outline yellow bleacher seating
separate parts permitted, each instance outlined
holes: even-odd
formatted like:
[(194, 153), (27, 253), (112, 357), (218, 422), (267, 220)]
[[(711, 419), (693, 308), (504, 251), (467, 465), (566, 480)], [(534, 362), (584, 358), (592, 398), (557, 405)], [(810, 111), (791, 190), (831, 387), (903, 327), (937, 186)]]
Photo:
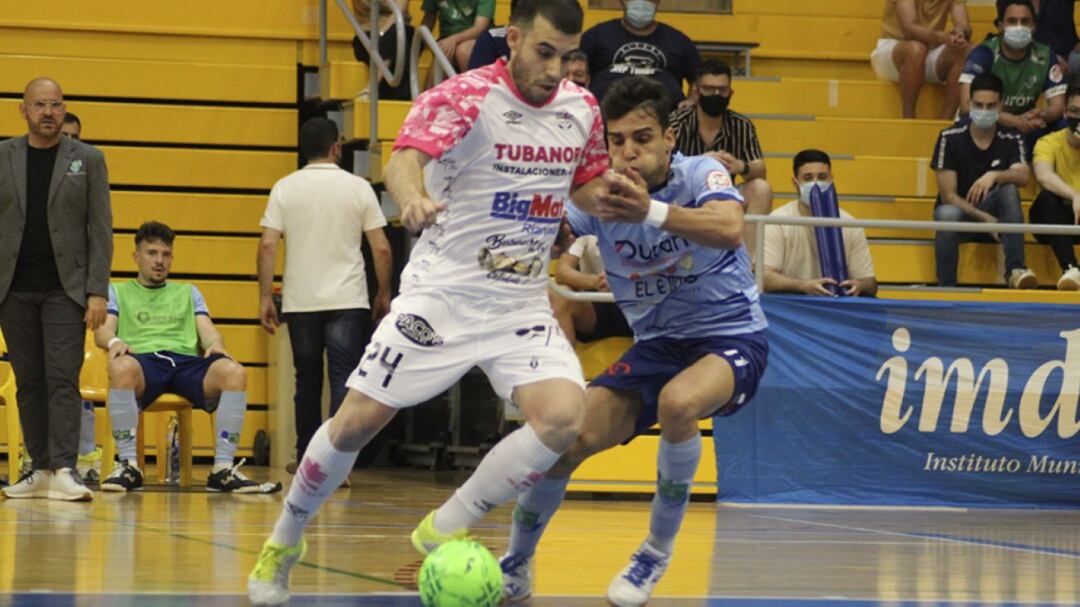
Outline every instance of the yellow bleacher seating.
[[(260, 109), (220, 107), (102, 102), (69, 101), (66, 109), (77, 114), (84, 125), (84, 138), (98, 141), (144, 142), (178, 144), (270, 146), (295, 148), (297, 144), (296, 111), (287, 109)], [(0, 136), (23, 135), (26, 131), (26, 123), (18, 112), (19, 99), (0, 99)]]
[[(21, 464), (21, 426), (19, 418), (16, 396), (15, 376), (9, 361), (3, 359), (0, 363), (0, 404), (4, 405), (5, 413), (4, 419), (5, 431), (5, 450), (8, 463), (8, 481), (13, 484), (18, 480)], [(7, 355), (6, 339), (0, 333), (0, 355)]]
[[(173, 245), (175, 260), (172, 267), (172, 274), (245, 275), (255, 276), (256, 272), (256, 253), (258, 238), (254, 237), (226, 236), (180, 236)], [(137, 268), (130, 253), (134, 251), (134, 234), (114, 234), (114, 255), (112, 268), (113, 272), (136, 272)], [(280, 246), (275, 274), (280, 274), (284, 252)]]
[(110, 193), (114, 229), (135, 230), (149, 218), (166, 223), (174, 230), (192, 232), (221, 232), (258, 234), (262, 231), (259, 223), (267, 203), (267, 197), (262, 195), (210, 194), (134, 191), (115, 190)]
[(26, 83), (44, 73), (60, 82), (66, 95), (102, 96), (109, 97), (254, 102), (294, 103), (296, 99), (296, 83), (295, 66), (271, 66), (182, 62), (147, 61), (136, 59), (85, 58), (44, 56), (0, 55), (0, 90), (21, 92)]
[(178, 187), (202, 187), (270, 189), (277, 180), (296, 169), (296, 154), (292, 152), (280, 152), (179, 148), (150, 148), (104, 145), (98, 147), (105, 153), (111, 184)]

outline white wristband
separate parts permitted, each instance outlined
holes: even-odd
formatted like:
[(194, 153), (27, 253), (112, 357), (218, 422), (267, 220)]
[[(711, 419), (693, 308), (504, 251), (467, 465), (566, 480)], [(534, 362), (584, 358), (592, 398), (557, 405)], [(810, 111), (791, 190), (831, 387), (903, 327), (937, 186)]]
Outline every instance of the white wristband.
[(109, 340), (107, 344), (107, 348), (110, 349), (114, 344), (118, 342), (122, 342), (122, 340), (118, 337), (114, 337)]
[(649, 209), (643, 223), (657, 228), (661, 228), (666, 220), (669, 212), (669, 205), (665, 203), (655, 200), (651, 200)]

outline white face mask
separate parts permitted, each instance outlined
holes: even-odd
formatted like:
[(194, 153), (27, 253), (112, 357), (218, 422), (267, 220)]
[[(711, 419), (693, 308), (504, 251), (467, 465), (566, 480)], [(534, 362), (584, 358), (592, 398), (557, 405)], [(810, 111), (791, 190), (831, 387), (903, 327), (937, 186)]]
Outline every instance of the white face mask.
[(810, 197), (812, 189), (816, 184), (823, 194), (832, 185), (832, 181), (811, 181), (809, 182), (801, 182), (799, 185), (799, 198), (800, 202), (806, 205), (810, 205)]
[(1018, 50), (1026, 48), (1032, 43), (1032, 30), (1024, 26), (1009, 26), (1004, 29), (1003, 35), (1003, 39), (1006, 45), (1013, 49)]

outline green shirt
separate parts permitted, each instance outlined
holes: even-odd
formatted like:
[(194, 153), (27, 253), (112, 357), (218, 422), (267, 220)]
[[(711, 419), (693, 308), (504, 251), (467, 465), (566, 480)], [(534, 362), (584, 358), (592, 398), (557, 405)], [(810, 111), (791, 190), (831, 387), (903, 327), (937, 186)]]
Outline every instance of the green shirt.
[(199, 340), (195, 320), (197, 314), (209, 315), (205, 302), (195, 286), (188, 283), (168, 282), (159, 287), (145, 287), (135, 279), (110, 285), (108, 312), (118, 317), (117, 335), (137, 354), (165, 351), (199, 357)]
[(438, 12), (439, 18), (439, 35), (440, 39), (466, 30), (473, 26), (477, 16), (485, 17), (493, 21), (495, 9), (495, 0), (423, 0), (422, 9), (424, 13)]
[(988, 72), (998, 76), (1004, 83), (1003, 111), (1018, 115), (1033, 109), (1040, 95), (1045, 95), (1049, 99), (1065, 93), (1066, 86), (1063, 75), (1054, 55), (1046, 45), (1036, 42), (1032, 43), (1023, 59), (1015, 61), (1004, 57), (1001, 52), (999, 37), (994, 37), (978, 46), (969, 54), (959, 83), (971, 83), (976, 75)]

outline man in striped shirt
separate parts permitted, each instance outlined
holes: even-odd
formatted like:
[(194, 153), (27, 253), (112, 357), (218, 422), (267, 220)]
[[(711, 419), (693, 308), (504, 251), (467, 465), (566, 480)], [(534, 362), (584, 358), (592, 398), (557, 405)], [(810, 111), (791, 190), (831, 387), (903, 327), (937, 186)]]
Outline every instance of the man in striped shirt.
[[(772, 190), (766, 179), (766, 166), (754, 126), (748, 118), (727, 108), (734, 92), (731, 86), (732, 74), (730, 67), (721, 60), (706, 60), (699, 65), (696, 71), (692, 97), (697, 99), (696, 105), (674, 111), (669, 121), (675, 133), (677, 151), (687, 156), (709, 155), (721, 162), (731, 174), (741, 176), (742, 182), (738, 188), (746, 202), (746, 213), (766, 215), (772, 211)], [(755, 254), (755, 225), (747, 223), (744, 229), (744, 241), (750, 254)]]

